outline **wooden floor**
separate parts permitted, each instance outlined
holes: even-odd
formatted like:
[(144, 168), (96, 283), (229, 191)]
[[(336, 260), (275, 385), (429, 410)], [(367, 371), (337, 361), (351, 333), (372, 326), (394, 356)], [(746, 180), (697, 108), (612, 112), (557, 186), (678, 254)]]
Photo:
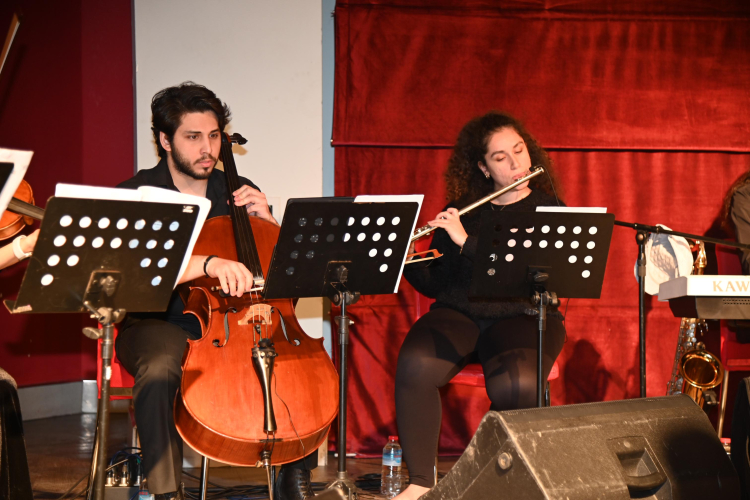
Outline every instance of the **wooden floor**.
[[(79, 414), (24, 422), (28, 458), (35, 499), (58, 499), (78, 481), (84, 478), (68, 498), (73, 498), (78, 491), (84, 489), (90, 464), (95, 428), (95, 414)], [(362, 488), (361, 498), (380, 498), (379, 489), (380, 459), (362, 459), (350, 458), (347, 462), (348, 476)], [(253, 468), (221, 467), (210, 469), (210, 482), (219, 487), (233, 487), (241, 485), (266, 485), (264, 470)], [(128, 415), (115, 413), (111, 417), (108, 445), (108, 457), (128, 446), (130, 441)], [(337, 461), (331, 453), (328, 466), (320, 466), (313, 471), (313, 482), (317, 490), (336, 478)], [(200, 476), (199, 469), (185, 469), (183, 479), (187, 488), (196, 487), (199, 483), (188, 475)], [(455, 462), (457, 458), (440, 459), (438, 468), (441, 473), (446, 473)]]

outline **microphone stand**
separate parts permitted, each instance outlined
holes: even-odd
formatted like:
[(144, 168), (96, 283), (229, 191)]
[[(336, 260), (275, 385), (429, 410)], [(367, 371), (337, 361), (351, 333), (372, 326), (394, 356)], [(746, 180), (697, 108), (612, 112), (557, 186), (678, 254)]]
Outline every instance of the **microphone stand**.
[(661, 227), (615, 220), (614, 224), (619, 226), (628, 227), (636, 231), (636, 242), (638, 246), (637, 272), (639, 287), (639, 342), (640, 364), (640, 397), (646, 397), (646, 329), (645, 306), (645, 285), (647, 257), (645, 251), (645, 244), (650, 233), (672, 235), (730, 247), (750, 251), (750, 245), (736, 242), (665, 229)]

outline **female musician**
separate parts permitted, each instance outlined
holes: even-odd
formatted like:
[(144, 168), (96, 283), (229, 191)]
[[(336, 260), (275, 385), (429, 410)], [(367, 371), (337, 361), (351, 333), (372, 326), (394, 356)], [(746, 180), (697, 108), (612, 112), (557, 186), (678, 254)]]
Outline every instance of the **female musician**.
[[(525, 309), (533, 307), (527, 299), (470, 300), (468, 295), (482, 211), (533, 211), (539, 205), (558, 205), (549, 177), (539, 176), (460, 217), (456, 207), (462, 207), (527, 175), (532, 166), (541, 165), (549, 172), (551, 162), (547, 154), (519, 122), (507, 114), (491, 112), (468, 122), (460, 132), (445, 174), (450, 204), (427, 224), (437, 226), (431, 246), (445, 255), (426, 266), (419, 264), (406, 266), (404, 276), (421, 293), (436, 300), (429, 311), (412, 326), (399, 352), (396, 376), (396, 406), (398, 430), (410, 476), (410, 486), (398, 496), (399, 500), (416, 499), (434, 484), (433, 468), (440, 430), (441, 406), (438, 389), (447, 384), (469, 361), (481, 362), (492, 410), (507, 410), (534, 406), (536, 401), (537, 359), (537, 318), (525, 315)], [(549, 312), (544, 349), (544, 378), (548, 375), (564, 343), (565, 333), (560, 313)]]

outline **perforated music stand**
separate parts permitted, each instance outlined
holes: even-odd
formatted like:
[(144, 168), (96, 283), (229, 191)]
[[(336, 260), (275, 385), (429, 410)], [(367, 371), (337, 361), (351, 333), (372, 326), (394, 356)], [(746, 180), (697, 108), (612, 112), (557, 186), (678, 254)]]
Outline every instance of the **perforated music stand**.
[(372, 203), (357, 203), (350, 198), (319, 198), (314, 199), (290, 199), (287, 205), (279, 237), (266, 281), (264, 295), (266, 299), (305, 297), (329, 297), (333, 303), (341, 306), (341, 315), (337, 316), (340, 351), (340, 366), (338, 450), (338, 466), (337, 479), (326, 488), (338, 488), (349, 498), (357, 498), (357, 487), (347, 476), (346, 463), (347, 352), (350, 321), (346, 313), (346, 307), (356, 302), (360, 295), (396, 293), (420, 205), (415, 201)]
[(537, 308), (533, 313), (539, 317), (537, 392), (537, 405), (542, 407), (543, 381), (543, 338), (546, 327), (546, 307), (558, 305), (558, 297), (577, 298), (600, 298), (601, 291), (614, 222), (614, 214), (538, 212), (487, 212), (482, 213), (478, 247), (474, 262), (474, 271), (469, 293), (470, 298), (487, 299), (510, 298), (530, 298)]
[(5, 301), (11, 313), (45, 313), (88, 312), (104, 326), (101, 330), (86, 328), (83, 332), (92, 339), (101, 338), (102, 378), (97, 421), (97, 436), (92, 464), (93, 498), (103, 500), (109, 413), (108, 406), (114, 334), (114, 325), (124, 317), (125, 312), (146, 312), (166, 310), (186, 254), (199, 212), (198, 205), (64, 198), (51, 198), (47, 206), (40, 233), (16, 301)]

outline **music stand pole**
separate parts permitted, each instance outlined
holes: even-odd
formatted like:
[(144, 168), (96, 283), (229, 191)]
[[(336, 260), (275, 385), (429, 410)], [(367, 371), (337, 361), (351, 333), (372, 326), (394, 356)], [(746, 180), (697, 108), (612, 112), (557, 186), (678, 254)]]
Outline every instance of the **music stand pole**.
[(104, 499), (107, 455), (107, 441), (109, 422), (109, 400), (111, 373), (111, 366), (114, 350), (114, 325), (124, 317), (125, 311), (120, 309), (105, 308), (95, 309), (88, 301), (84, 301), (84, 306), (91, 312), (91, 316), (102, 324), (102, 329), (86, 328), (83, 332), (92, 339), (103, 338), (100, 348), (102, 363), (101, 393), (98, 402), (98, 413), (94, 460), (94, 481), (93, 488), (89, 489), (87, 498)]
[(331, 297), (333, 304), (341, 306), (341, 315), (337, 317), (340, 351), (339, 384), (339, 415), (338, 438), (338, 460), (337, 479), (328, 486), (328, 488), (336, 487), (343, 490), (348, 498), (356, 498), (357, 494), (356, 485), (348, 477), (346, 469), (346, 439), (347, 417), (347, 393), (348, 373), (347, 356), (349, 341), (349, 327), (351, 322), (346, 313), (346, 307), (358, 300), (360, 294), (348, 292), (343, 284), (337, 284), (335, 287), (338, 292)]
[[(547, 306), (557, 307), (559, 302), (555, 293), (544, 290), (534, 292), (531, 297), (532, 301), (537, 307), (536, 315), (538, 315), (538, 342), (537, 365), (537, 407), (542, 408), (544, 403), (543, 357), (544, 335), (546, 328)], [(536, 283), (543, 283), (549, 278), (549, 274), (538, 271), (530, 278)]]
[(639, 230), (636, 234), (636, 242), (639, 248), (637, 261), (639, 294), (639, 348), (640, 370), (640, 397), (646, 398), (646, 324), (645, 301), (646, 254), (645, 253), (645, 244), (649, 234), (645, 231)]

